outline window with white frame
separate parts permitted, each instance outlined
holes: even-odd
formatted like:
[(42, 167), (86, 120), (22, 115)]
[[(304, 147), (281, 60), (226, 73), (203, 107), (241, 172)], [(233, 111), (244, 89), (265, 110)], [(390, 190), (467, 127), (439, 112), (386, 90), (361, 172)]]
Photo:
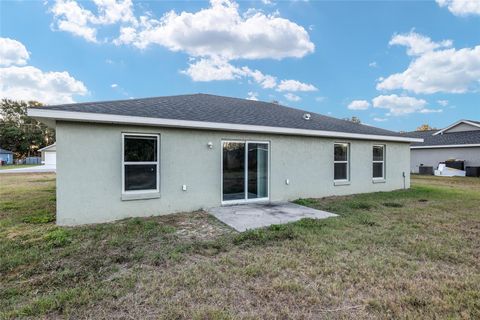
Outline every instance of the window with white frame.
[(123, 152), (122, 158), (123, 188), (123, 193), (158, 192), (159, 192), (159, 135), (151, 134), (128, 134), (124, 133), (122, 137), (123, 142), (122, 146)]
[(334, 143), (334, 181), (349, 181), (349, 143)]
[(373, 179), (384, 179), (385, 177), (385, 146), (383, 145), (374, 145), (373, 148), (373, 165), (372, 169), (373, 175)]

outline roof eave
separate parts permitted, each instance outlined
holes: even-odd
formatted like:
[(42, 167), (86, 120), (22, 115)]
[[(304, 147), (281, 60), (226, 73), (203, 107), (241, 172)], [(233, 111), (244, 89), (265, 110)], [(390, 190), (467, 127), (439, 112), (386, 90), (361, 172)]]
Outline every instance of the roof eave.
[(476, 147), (480, 147), (480, 144), (454, 144), (452, 145), (429, 145), (415, 146), (411, 146), (410, 149), (428, 149), (447, 148), (460, 148), (465, 147), (463, 148)]
[(28, 108), (28, 116), (35, 118), (41, 121), (59, 121), (91, 122), (154, 126), (184, 128), (207, 130), (236, 131), (241, 132), (254, 132), (274, 134), (312, 136), (372, 140), (403, 142), (423, 142), (423, 139), (400, 136), (389, 136), (340, 132), (277, 127), (224, 123), (212, 122), (182, 120), (159, 118), (117, 115), (98, 113), (79, 112), (59, 110)]
[(462, 119), (440, 130), (433, 134), (434, 136), (440, 134), (441, 134), (446, 131), (462, 123), (468, 124), (473, 126), (478, 127), (480, 128), (480, 124), (466, 120)]

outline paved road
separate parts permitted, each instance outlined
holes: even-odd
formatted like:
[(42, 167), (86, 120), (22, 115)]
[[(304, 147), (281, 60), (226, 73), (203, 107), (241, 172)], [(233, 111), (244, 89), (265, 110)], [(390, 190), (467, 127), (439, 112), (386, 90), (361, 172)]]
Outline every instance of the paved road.
[(52, 172), (56, 172), (56, 166), (54, 165), (41, 165), (43, 166), (38, 166), (23, 168), (8, 169), (0, 170), (0, 174), (15, 173), (41, 173)]

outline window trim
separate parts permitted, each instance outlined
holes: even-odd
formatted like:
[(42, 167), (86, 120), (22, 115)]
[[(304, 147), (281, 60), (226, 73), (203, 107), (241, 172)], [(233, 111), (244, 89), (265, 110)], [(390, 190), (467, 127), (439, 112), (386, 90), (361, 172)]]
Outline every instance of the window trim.
[[(122, 196), (138, 196), (141, 200), (143, 194), (144, 195), (159, 194), (160, 192), (160, 134), (146, 133), (122, 132), (121, 153), (122, 153), (121, 158), (122, 159), (121, 163), (122, 167), (121, 169), (122, 173), (121, 177), (122, 181)], [(136, 136), (155, 137), (157, 141), (157, 161), (143, 161), (139, 162), (125, 161), (125, 138), (130, 136), (134, 137)], [(132, 190), (129, 191), (125, 190), (125, 165), (147, 165), (156, 164), (156, 189)], [(123, 200), (129, 200), (129, 198), (127, 197)]]
[[(348, 184), (350, 181), (350, 143), (348, 142), (334, 142), (333, 155), (333, 167), (334, 183), (336, 183), (339, 185), (344, 184)], [(346, 160), (338, 161), (335, 160), (335, 146), (337, 145), (346, 145), (347, 147), (347, 155)], [(337, 164), (338, 163), (345, 163), (347, 164), (346, 175), (346, 179), (335, 179), (335, 164)]]
[[(385, 166), (386, 162), (386, 145), (384, 144), (376, 144), (372, 146), (372, 180), (376, 181), (383, 181), (387, 178), (385, 178), (386, 174)], [(380, 177), (374, 177), (373, 174), (373, 164), (376, 163), (382, 163), (382, 176)], [(383, 159), (382, 161), (376, 160), (374, 160), (373, 151), (373, 149), (376, 147), (382, 147), (383, 155)]]

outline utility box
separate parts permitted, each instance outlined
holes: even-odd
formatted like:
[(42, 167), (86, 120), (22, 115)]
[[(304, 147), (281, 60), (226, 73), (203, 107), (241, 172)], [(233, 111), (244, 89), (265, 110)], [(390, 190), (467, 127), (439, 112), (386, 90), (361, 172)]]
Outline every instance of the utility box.
[(467, 166), (466, 169), (466, 176), (473, 177), (480, 177), (480, 167), (476, 166), (478, 167)]
[(420, 166), (419, 169), (419, 174), (422, 175), (433, 175), (434, 173), (433, 167), (431, 166)]

